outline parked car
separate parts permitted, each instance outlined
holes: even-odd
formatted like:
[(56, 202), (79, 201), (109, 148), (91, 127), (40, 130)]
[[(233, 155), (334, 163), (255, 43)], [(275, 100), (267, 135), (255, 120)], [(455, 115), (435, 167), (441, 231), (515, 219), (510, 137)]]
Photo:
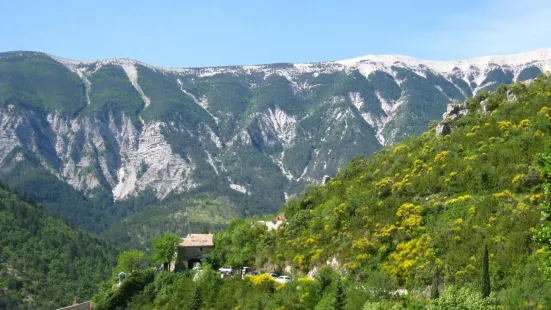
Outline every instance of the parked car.
[(233, 272), (233, 270), (231, 266), (224, 266), (218, 269), (219, 272), (225, 274), (232, 274)]
[(243, 267), (241, 270), (241, 277), (244, 278), (246, 274), (247, 275), (253, 275), (254, 273), (252, 268), (250, 267)]
[(276, 273), (268, 273), (269, 275), (275, 279), (279, 277), (280, 276)]
[(281, 283), (287, 283), (291, 281), (291, 278), (288, 276), (280, 276), (276, 278), (275, 281)]

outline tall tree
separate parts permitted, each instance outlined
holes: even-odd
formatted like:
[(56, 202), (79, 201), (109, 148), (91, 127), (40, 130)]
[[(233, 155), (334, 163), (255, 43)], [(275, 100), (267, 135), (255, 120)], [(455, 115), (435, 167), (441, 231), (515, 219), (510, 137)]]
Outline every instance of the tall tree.
[(344, 310), (346, 306), (346, 297), (344, 293), (343, 286), (341, 281), (339, 277), (336, 283), (335, 303), (335, 305), (334, 309), (337, 310)]
[(113, 269), (115, 273), (122, 272), (130, 273), (134, 272), (143, 267), (145, 267), (146, 261), (145, 254), (143, 251), (135, 250), (123, 251), (119, 256), (117, 268)]
[(431, 299), (435, 299), (439, 298), (440, 294), (439, 291), (439, 287), (440, 281), (438, 265), (436, 265), (433, 282), (432, 284), (431, 291)]
[(491, 291), (490, 279), (489, 268), (489, 264), (488, 249), (486, 245), (485, 244), (484, 251), (483, 261), (482, 272), (482, 294), (483, 298), (487, 298), (490, 295)]
[(181, 241), (181, 238), (175, 234), (171, 233), (167, 233), (162, 237), (157, 237), (153, 238), (152, 242), (152, 246), (153, 252), (151, 259), (153, 263), (158, 264), (163, 264), (164, 268), (167, 269), (174, 256), (177, 244)]
[(202, 309), (203, 305), (203, 301), (200, 290), (197, 286), (195, 289), (195, 290), (193, 298), (191, 300), (190, 308), (193, 310), (198, 310)]

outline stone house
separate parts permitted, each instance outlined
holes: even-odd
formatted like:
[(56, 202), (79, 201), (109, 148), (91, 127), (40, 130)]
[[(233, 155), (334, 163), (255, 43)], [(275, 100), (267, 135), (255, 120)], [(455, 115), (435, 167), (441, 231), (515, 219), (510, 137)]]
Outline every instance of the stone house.
[(202, 257), (214, 248), (214, 238), (213, 234), (188, 234), (177, 247), (174, 260), (171, 264), (169, 268), (170, 271), (174, 271), (186, 269), (192, 269), (196, 263), (201, 262)]

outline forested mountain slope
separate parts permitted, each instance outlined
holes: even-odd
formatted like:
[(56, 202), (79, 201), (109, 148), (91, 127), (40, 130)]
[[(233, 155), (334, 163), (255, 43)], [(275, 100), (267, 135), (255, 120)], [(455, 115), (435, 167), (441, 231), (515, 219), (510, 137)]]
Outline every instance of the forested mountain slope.
[(5, 184), (0, 183), (0, 309), (51, 309), (72, 304), (76, 301), (81, 302), (90, 299), (98, 284), (111, 275), (111, 267), (115, 264), (116, 249), (91, 234), (67, 225), (65, 221), (55, 217), (43, 207), (31, 203), (11, 192)]
[[(252, 199), (246, 204), (257, 208), (240, 208), (235, 202), (226, 205), (225, 214), (235, 213), (256, 214), (276, 211), (290, 194), (301, 192), (306, 184), (319, 183), (324, 175), (333, 176), (339, 167), (357, 155), (369, 156), (383, 146), (424, 131), (431, 120), (438, 119), (452, 100), (464, 100), (484, 90), (492, 90), (502, 83), (530, 80), (551, 68), (551, 54), (546, 49), (525, 54), (490, 57), (454, 62), (423, 61), (404, 56), (372, 55), (349, 60), (308, 64), (284, 64), (182, 69), (162, 68), (127, 59), (110, 59), (94, 61), (74, 61), (36, 52), (11, 52), (0, 55), (0, 177), (72, 222), (100, 232), (118, 219), (158, 200), (192, 192), (213, 193), (223, 188), (243, 197), (234, 200)], [(38, 187), (45, 182), (49, 187)]]

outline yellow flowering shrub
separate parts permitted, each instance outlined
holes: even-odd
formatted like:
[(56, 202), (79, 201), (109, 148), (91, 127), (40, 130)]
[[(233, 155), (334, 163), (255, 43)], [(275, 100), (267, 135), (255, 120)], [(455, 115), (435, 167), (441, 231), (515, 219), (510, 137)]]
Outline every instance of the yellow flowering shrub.
[(409, 180), (409, 178), (405, 178), (404, 180), (397, 182), (396, 183), (392, 185), (391, 192), (394, 194), (399, 194), (407, 192), (410, 187), (411, 187), (411, 183), (407, 181)]
[(411, 215), (418, 214), (422, 213), (422, 207), (420, 206), (415, 205), (411, 203), (407, 203), (400, 206), (396, 213), (396, 216), (401, 218), (405, 218)]
[(503, 131), (505, 131), (509, 129), (511, 126), (512, 128), (512, 123), (509, 121), (499, 121), (497, 124), (499, 128)]
[(549, 113), (550, 110), (551, 112), (551, 108), (545, 106), (543, 107), (542, 107), (538, 113), (539, 114), (543, 114), (545, 115)]
[(396, 247), (396, 250), (389, 255), (388, 260), (382, 267), (395, 276), (399, 283), (404, 284), (414, 275), (414, 268), (420, 261), (423, 257), (423, 254), (426, 253), (428, 244), (430, 242), (430, 238), (426, 233), (421, 236), (408, 241), (399, 243)]
[(473, 199), (471, 195), (464, 195), (462, 196), (458, 196), (460, 197), (450, 199), (445, 202), (444, 205), (449, 205), (454, 204), (460, 202), (462, 202)]
[(359, 238), (361, 239), (358, 239), (352, 244), (352, 248), (355, 249), (368, 252), (373, 250), (374, 248), (374, 243), (372, 242), (367, 238)]
[(397, 230), (397, 228), (395, 225), (391, 224), (392, 225), (386, 225), (383, 227), (381, 229), (377, 234), (376, 232), (376, 236), (386, 238), (384, 237), (389, 237), (393, 232)]
[(303, 270), (306, 269), (306, 260), (304, 255), (296, 255), (293, 259), (293, 263), (301, 269)]
[(531, 122), (527, 119), (522, 120), (519, 124), (519, 128), (520, 128), (524, 130), (528, 129), (531, 125)]
[(393, 181), (391, 178), (387, 177), (380, 180), (374, 184), (378, 192), (378, 195), (381, 196), (389, 194), (392, 188), (393, 182)]
[(508, 190), (505, 190), (499, 193), (494, 194), (493, 196), (504, 199), (508, 199), (513, 197), (512, 192)]
[(395, 148), (393, 152), (395, 154), (399, 154), (404, 153), (407, 149), (408, 148), (404, 145), (402, 144), (395, 147)]
[(526, 175), (524, 174), (517, 174), (512, 180), (512, 185), (516, 188), (517, 188), (521, 187), (524, 183), (526, 179)]
[(449, 154), (449, 152), (447, 151), (442, 151), (442, 152), (436, 155), (433, 161), (435, 163), (439, 164), (443, 164), (448, 156)]
[(360, 254), (356, 255), (355, 259), (357, 263), (361, 263), (360, 264), (368, 260), (371, 256), (372, 255), (365, 253)]
[(253, 285), (258, 286), (265, 284), (269, 282), (275, 283), (275, 280), (271, 275), (267, 274), (261, 274), (259, 275), (246, 275), (245, 278), (246, 279), (250, 281)]
[(521, 202), (519, 202), (517, 207), (520, 212), (525, 212), (529, 210), (530, 208), (529, 206)]
[(531, 195), (529, 199), (531, 203), (539, 203), (540, 200), (544, 198), (544, 193), (539, 193)]
[(321, 255), (323, 252), (323, 250), (321, 249), (315, 249), (311, 254), (310, 261), (313, 262), (314, 262), (318, 261), (321, 256)]

